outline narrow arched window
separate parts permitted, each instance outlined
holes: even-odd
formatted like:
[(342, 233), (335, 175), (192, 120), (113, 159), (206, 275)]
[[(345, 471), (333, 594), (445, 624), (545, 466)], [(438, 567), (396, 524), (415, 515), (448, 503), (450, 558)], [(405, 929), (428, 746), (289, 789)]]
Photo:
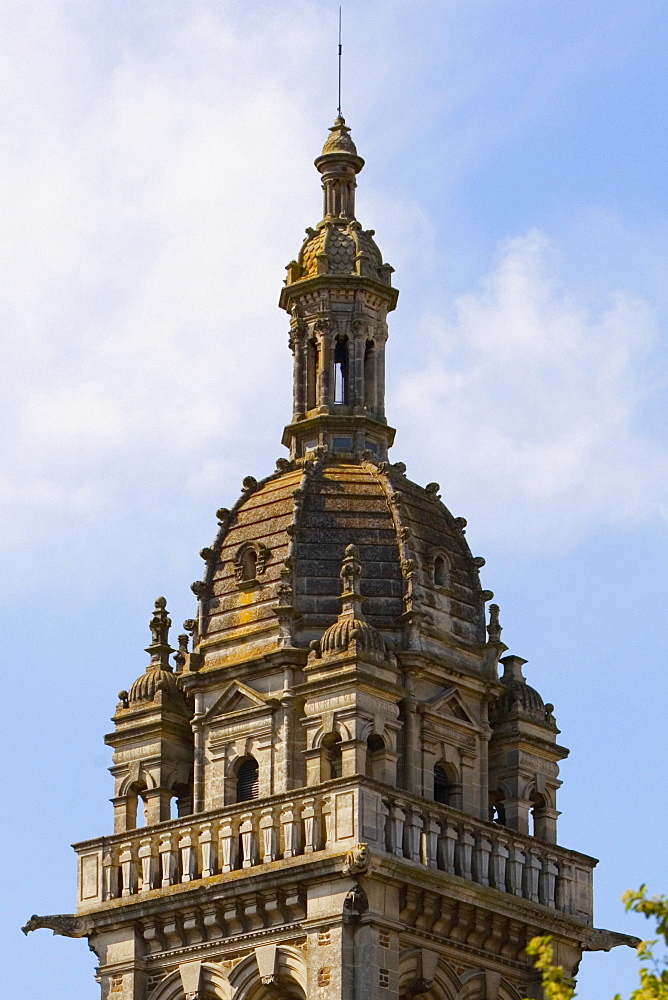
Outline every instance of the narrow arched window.
[(503, 797), (501, 793), (492, 793), (490, 796), (489, 817), (490, 821), (499, 825), (505, 826), (506, 822), (505, 809)]
[(306, 404), (307, 410), (313, 409), (317, 404), (317, 386), (318, 364), (318, 348), (315, 340), (309, 340), (307, 347), (306, 386)]
[(367, 739), (367, 750), (365, 768), (366, 776), (382, 781), (384, 776), (383, 771), (385, 744), (383, 739), (380, 735), (373, 733)]
[(348, 338), (339, 338), (335, 341), (334, 360), (334, 404), (346, 404), (348, 401)]
[(243, 553), (241, 561), (242, 567), (242, 581), (251, 581), (256, 579), (257, 571), (257, 554), (255, 550), (249, 547)]
[(434, 559), (434, 584), (439, 587), (443, 587), (447, 585), (447, 568), (445, 559), (439, 555)]
[(238, 770), (237, 775), (237, 793), (236, 798), (237, 802), (242, 802), (257, 798), (259, 793), (259, 769), (257, 760), (253, 757), (248, 757), (243, 761)]
[(535, 792), (531, 795), (530, 831), (529, 829), (530, 834), (541, 840), (548, 840), (546, 825), (546, 802), (544, 796)]
[(322, 740), (322, 745), (324, 752), (324, 769), (323, 780), (338, 778), (342, 776), (342, 757), (340, 745), (341, 741), (340, 734), (331, 732), (325, 735)]
[(365, 348), (364, 361), (364, 407), (373, 411), (376, 405), (375, 393), (376, 381), (376, 377), (375, 366), (376, 362), (375, 353), (375, 346), (373, 341), (367, 341)]
[(449, 783), (447, 774), (444, 768), (440, 765), (434, 766), (434, 800), (435, 802), (447, 805), (449, 801), (450, 793)]

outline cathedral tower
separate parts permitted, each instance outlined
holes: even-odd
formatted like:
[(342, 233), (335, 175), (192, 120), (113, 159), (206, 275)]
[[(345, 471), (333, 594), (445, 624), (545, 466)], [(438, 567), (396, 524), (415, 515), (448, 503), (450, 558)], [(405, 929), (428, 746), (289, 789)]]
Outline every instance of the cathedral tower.
[(247, 476), (234, 508), (218, 510), (218, 530), (212, 546), (202, 549), (203, 578), (192, 585), (198, 610), (172, 648), (166, 599), (155, 601), (146, 671), (119, 698), (107, 743), (113, 748), (114, 832), (78, 844), (78, 912), (31, 919), (24, 930), (46, 927), (66, 936), (86, 937), (98, 958), (102, 1000), (408, 1000), (512, 1000), (539, 995), (538, 978), (523, 948), (533, 934), (553, 934), (557, 959), (574, 973), (584, 949), (608, 948), (623, 938), (592, 927), (592, 858), (557, 845), (559, 763), (565, 756), (551, 706), (526, 682), (522, 657), (505, 654), (498, 608), (478, 578), (484, 560), (469, 551), (463, 518), (454, 518), (441, 501), (437, 482), (419, 487), (387, 453), (395, 435), (385, 419), (385, 351), (388, 315), (398, 302), (389, 266), (355, 216), (356, 178), (363, 166), (343, 117), (337, 118), (316, 164), (324, 190), (324, 215), (288, 268), (279, 304), (289, 314), (295, 406), (282, 440), (290, 452), (263, 481)]

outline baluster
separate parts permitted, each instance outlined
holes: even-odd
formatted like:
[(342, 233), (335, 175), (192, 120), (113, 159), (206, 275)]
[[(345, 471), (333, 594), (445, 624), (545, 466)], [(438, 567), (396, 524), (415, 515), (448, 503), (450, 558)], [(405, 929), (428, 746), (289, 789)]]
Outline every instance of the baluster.
[(142, 883), (141, 892), (149, 891), (154, 888), (155, 870), (155, 859), (151, 837), (141, 839), (138, 852), (138, 856), (141, 866)]
[(137, 889), (137, 879), (136, 864), (132, 850), (132, 843), (123, 843), (120, 849), (121, 853), (119, 859), (122, 875), (122, 890), (121, 895), (125, 897), (136, 893)]
[(240, 818), (241, 823), (239, 833), (240, 831), (242, 862), (242, 868), (247, 868), (253, 866), (256, 861), (256, 839), (253, 827), (253, 813), (245, 813)]
[(507, 866), (509, 889), (511, 893), (517, 896), (522, 896), (522, 885), (523, 879), (522, 874), (525, 861), (525, 855), (518, 845), (513, 845), (510, 851)]
[(331, 795), (325, 795), (322, 800), (321, 810), (322, 824), (322, 848), (325, 849), (331, 845), (332, 836), (331, 831)]
[(217, 858), (216, 855), (216, 844), (211, 823), (204, 823), (201, 828), (199, 838), (202, 862), (202, 878), (210, 877), (216, 873)]
[(393, 854), (400, 857), (404, 856), (403, 842), (404, 838), (404, 829), (406, 818), (406, 811), (399, 802), (394, 802), (391, 807), (390, 812), (391, 836), (391, 849)]
[(261, 844), (262, 859), (263, 863), (270, 863), (277, 859), (278, 855), (277, 842), (277, 834), (274, 817), (273, 808), (269, 807), (261, 811), (259, 823), (262, 845)]
[(445, 855), (444, 862), (444, 869), (451, 874), (456, 874), (456, 847), (459, 837), (459, 830), (453, 823), (446, 822), (444, 841), (444, 851)]
[(228, 819), (222, 821), (219, 830), (219, 846), (221, 862), (221, 872), (227, 873), (233, 870), (237, 867), (237, 838), (232, 820)]
[(297, 804), (293, 802), (286, 805), (281, 812), (281, 824), (283, 832), (283, 843), (284, 847), (283, 854), (284, 859), (298, 854), (300, 849), (299, 838), (299, 812)]
[(560, 911), (567, 914), (573, 913), (574, 906), (573, 893), (573, 889), (574, 869), (572, 864), (562, 863), (559, 867), (556, 889), (556, 908)]
[(174, 846), (174, 838), (172, 833), (165, 833), (161, 835), (159, 846), (159, 852), (161, 867), (161, 885), (164, 887), (174, 884), (178, 878), (178, 859), (176, 850)]
[(438, 868), (438, 849), (440, 826), (435, 816), (429, 815), (424, 833), (425, 861), (426, 865), (431, 868)]
[(472, 851), (475, 839), (472, 833), (472, 828), (465, 824), (462, 828), (459, 840), (457, 853), (458, 867), (457, 874), (468, 880), (472, 880)]
[(489, 878), (490, 860), (492, 845), (485, 835), (479, 835), (476, 841), (474, 852), (474, 877), (475, 881), (484, 886), (488, 886), (490, 882)]
[(315, 807), (315, 801), (312, 797), (304, 800), (302, 806), (302, 817), (304, 825), (304, 853), (312, 853), (318, 849), (318, 822)]
[(405, 824), (405, 828), (407, 832), (407, 841), (408, 855), (409, 859), (415, 862), (421, 862), (421, 834), (424, 823), (423, 819), (413, 807), (409, 813)]
[(494, 887), (498, 890), (503, 892), (507, 891), (507, 864), (509, 853), (507, 842), (498, 836), (493, 846), (492, 861), (492, 878)]
[(197, 868), (196, 850), (193, 841), (193, 830), (187, 830), (179, 837), (179, 847), (181, 858), (181, 882), (184, 883), (190, 882), (196, 878)]
[(539, 900), (542, 904), (555, 909), (555, 889), (556, 877), (558, 870), (554, 857), (548, 857), (544, 860), (539, 883)]
[(533, 850), (526, 853), (526, 862), (524, 868), (523, 891), (525, 898), (529, 899), (534, 902), (539, 902), (539, 874), (542, 867), (542, 862), (539, 856)]
[(102, 866), (103, 901), (118, 897), (118, 867), (112, 852), (108, 852), (103, 855)]

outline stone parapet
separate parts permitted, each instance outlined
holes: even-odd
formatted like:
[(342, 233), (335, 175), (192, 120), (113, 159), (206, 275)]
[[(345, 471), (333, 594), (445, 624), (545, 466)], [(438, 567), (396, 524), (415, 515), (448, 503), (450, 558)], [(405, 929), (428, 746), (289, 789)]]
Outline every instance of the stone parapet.
[(370, 853), (425, 868), (531, 901), (583, 923), (592, 924), (592, 875), (596, 860), (480, 820), (452, 808), (424, 800), (360, 776), (327, 781), (315, 790), (308, 788), (238, 804), (75, 845), (79, 860), (78, 903), (80, 911), (111, 900), (138, 896), (178, 884), (191, 883), (236, 871), (272, 865), (279, 869), (284, 859), (352, 849), (356, 844), (367, 843)]

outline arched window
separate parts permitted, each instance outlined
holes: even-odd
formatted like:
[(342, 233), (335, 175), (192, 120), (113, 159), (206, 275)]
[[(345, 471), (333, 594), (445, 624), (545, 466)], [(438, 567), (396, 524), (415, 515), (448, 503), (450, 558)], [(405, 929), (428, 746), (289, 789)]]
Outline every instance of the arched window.
[(318, 363), (318, 347), (315, 340), (309, 340), (307, 347), (306, 384), (306, 404), (307, 410), (313, 409), (317, 404), (317, 385)]
[(341, 777), (342, 773), (342, 758), (340, 746), (341, 740), (341, 736), (337, 733), (332, 732), (325, 735), (322, 740), (322, 747), (324, 751), (323, 768), (323, 780)]
[(257, 571), (257, 554), (255, 550), (249, 547), (243, 553), (241, 561), (242, 569), (241, 581), (251, 581), (256, 579)]
[(447, 774), (445, 768), (439, 764), (434, 767), (434, 802), (448, 805), (450, 796), (450, 786)]
[(138, 828), (145, 825), (146, 785), (140, 782), (135, 782), (128, 788), (126, 802), (126, 823), (128, 829)]
[(499, 825), (506, 826), (506, 821), (504, 801), (503, 795), (500, 792), (490, 793), (489, 817), (490, 821)]
[(384, 754), (386, 747), (383, 739), (379, 734), (371, 733), (367, 739), (367, 750), (365, 766), (365, 770), (366, 776), (380, 780), (384, 780)]
[(192, 814), (192, 789), (190, 785), (186, 783), (177, 783), (172, 786), (173, 796), (171, 803), (171, 818), (175, 818)]
[(253, 757), (247, 757), (241, 764), (237, 772), (237, 779), (236, 802), (242, 802), (257, 798), (259, 793), (259, 769), (257, 760)]
[(376, 405), (375, 393), (376, 381), (376, 365), (375, 346), (373, 341), (367, 341), (365, 346), (364, 363), (364, 407), (373, 411)]
[(348, 401), (348, 339), (344, 337), (336, 339), (334, 353), (334, 404), (346, 404)]
[(434, 584), (438, 587), (443, 587), (447, 586), (448, 580), (447, 565), (445, 559), (439, 555), (434, 560)]
[(546, 802), (544, 796), (536, 792), (530, 796), (532, 805), (530, 816), (530, 834), (540, 840), (547, 840), (546, 819)]

